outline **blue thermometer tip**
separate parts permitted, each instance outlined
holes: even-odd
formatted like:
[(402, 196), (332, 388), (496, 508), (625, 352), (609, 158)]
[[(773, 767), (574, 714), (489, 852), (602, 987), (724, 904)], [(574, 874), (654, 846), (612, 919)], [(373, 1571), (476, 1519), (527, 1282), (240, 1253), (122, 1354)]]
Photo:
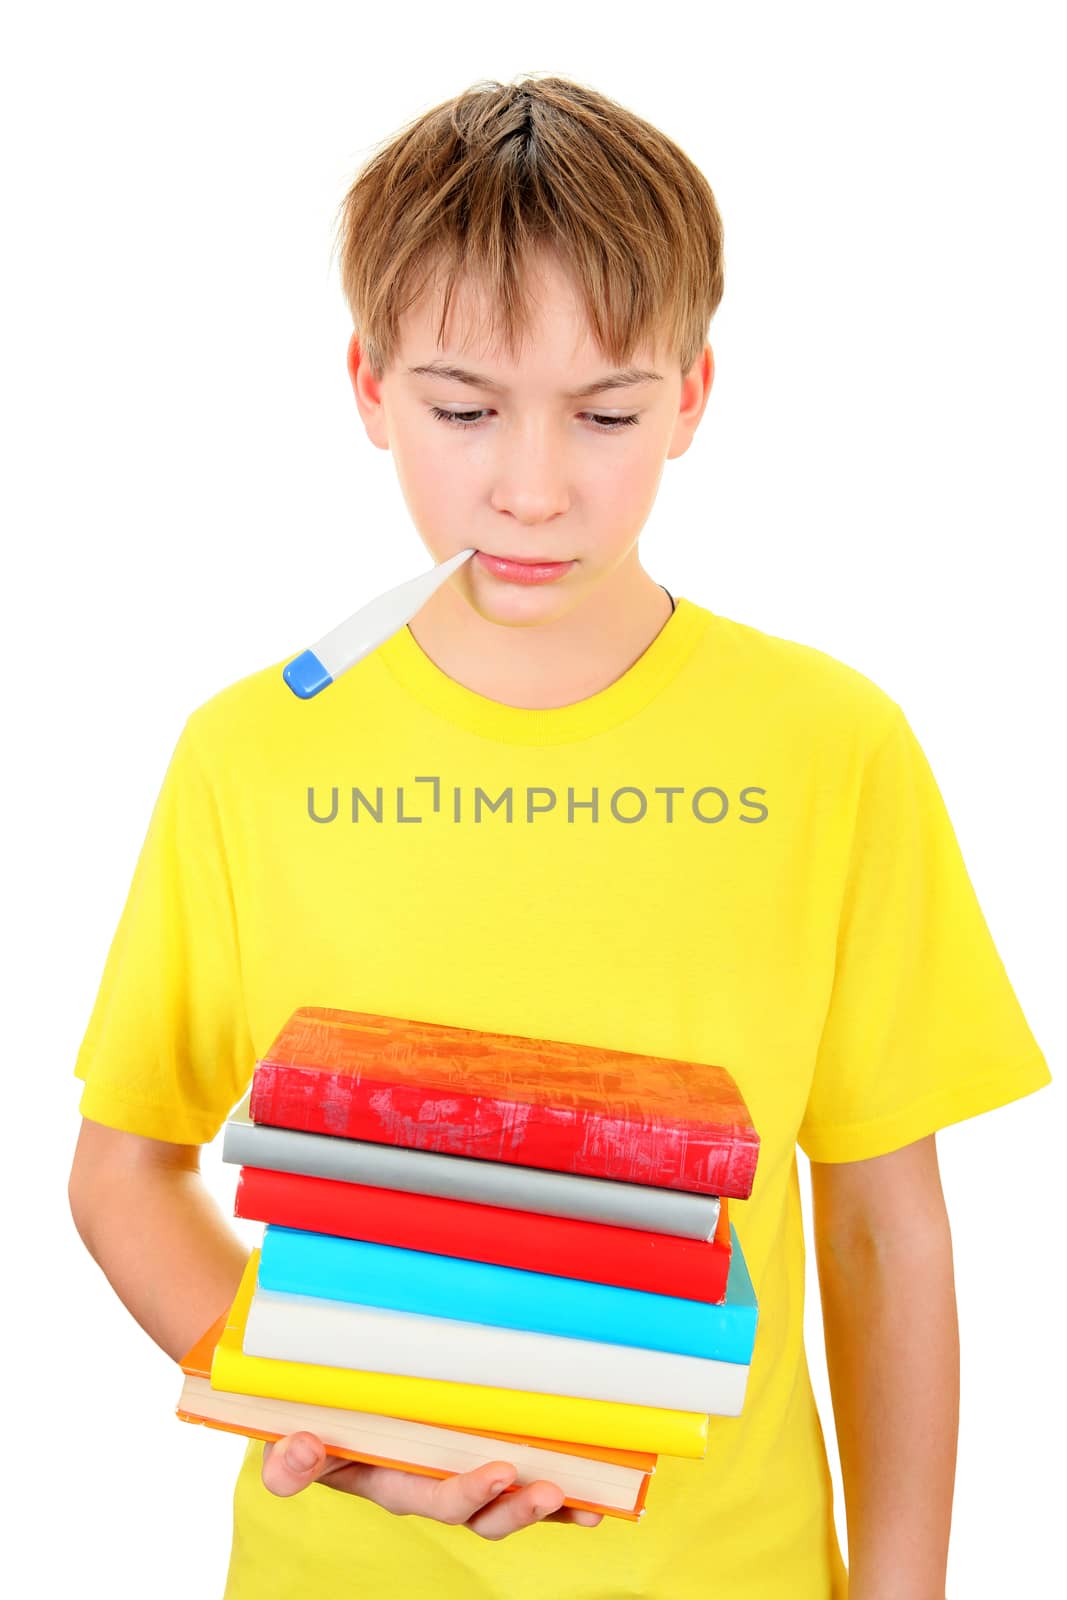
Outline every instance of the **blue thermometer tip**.
[(282, 672), (284, 680), (292, 691), (301, 698), (309, 700), (334, 681), (332, 677), (312, 650), (308, 649), (286, 665)]

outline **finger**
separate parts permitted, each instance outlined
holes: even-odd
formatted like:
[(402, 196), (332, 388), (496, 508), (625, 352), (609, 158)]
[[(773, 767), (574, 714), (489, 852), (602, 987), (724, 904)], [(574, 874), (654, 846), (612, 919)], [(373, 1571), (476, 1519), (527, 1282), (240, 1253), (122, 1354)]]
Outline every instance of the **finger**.
[[(471, 1519), (502, 1495), (507, 1504), (516, 1498), (503, 1493), (515, 1478), (514, 1468), (497, 1461), (470, 1473), (435, 1482), (413, 1473), (380, 1468), (363, 1468), (366, 1475), (356, 1491), (397, 1515), (416, 1514), (451, 1523), (471, 1523)], [(532, 1508), (525, 1503), (513, 1512), (511, 1532), (537, 1521), (555, 1521), (590, 1527), (597, 1526), (603, 1519), (602, 1514), (563, 1506), (539, 1516), (545, 1504), (558, 1504), (558, 1487), (542, 1481), (541, 1489), (552, 1493), (539, 1493)], [(482, 1531), (480, 1520), (475, 1531)]]
[(545, 1480), (538, 1480), (513, 1493), (502, 1495), (468, 1519), (466, 1525), (471, 1531), (488, 1540), (498, 1540), (560, 1512), (563, 1500), (562, 1491), (555, 1485)]
[(464, 1524), (477, 1512), (497, 1499), (500, 1494), (514, 1482), (517, 1475), (514, 1465), (502, 1460), (495, 1460), (465, 1473), (455, 1474), (443, 1479), (432, 1479), (412, 1474), (398, 1475), (398, 1482), (389, 1486), (389, 1501), (380, 1502), (401, 1514), (414, 1513), (454, 1525)]
[(262, 1467), (262, 1480), (268, 1490), (278, 1496), (287, 1497), (297, 1493), (313, 1482), (334, 1464), (328, 1456), (322, 1442), (310, 1432), (300, 1431), (274, 1442), (267, 1442), (264, 1447)]
[(597, 1526), (603, 1519), (603, 1514), (596, 1513), (578, 1508), (563, 1507), (558, 1511), (540, 1519), (546, 1522), (560, 1522), (589, 1527)]
[[(343, 1469), (320, 1479), (329, 1486), (345, 1488), (370, 1500), (395, 1515), (418, 1515), (447, 1523), (460, 1524), (512, 1483), (516, 1475), (514, 1465), (498, 1459), (464, 1474), (452, 1474), (441, 1480), (415, 1472), (379, 1466), (335, 1463)], [(358, 1482), (350, 1476), (358, 1472)]]

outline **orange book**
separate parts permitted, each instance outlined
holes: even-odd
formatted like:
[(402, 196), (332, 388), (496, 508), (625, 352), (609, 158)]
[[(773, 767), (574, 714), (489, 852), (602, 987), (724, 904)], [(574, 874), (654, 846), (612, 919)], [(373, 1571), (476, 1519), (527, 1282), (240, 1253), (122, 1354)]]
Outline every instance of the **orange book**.
[(326, 1406), (239, 1394), (210, 1387), (212, 1355), (230, 1314), (225, 1312), (196, 1342), (180, 1362), (185, 1379), (176, 1411), (181, 1420), (272, 1442), (300, 1429), (315, 1433), (333, 1456), (442, 1479), (498, 1459), (513, 1461), (519, 1475), (504, 1494), (541, 1479), (554, 1483), (564, 1492), (564, 1505), (632, 1521), (640, 1520), (657, 1457), (653, 1454), (506, 1434), (494, 1435)]

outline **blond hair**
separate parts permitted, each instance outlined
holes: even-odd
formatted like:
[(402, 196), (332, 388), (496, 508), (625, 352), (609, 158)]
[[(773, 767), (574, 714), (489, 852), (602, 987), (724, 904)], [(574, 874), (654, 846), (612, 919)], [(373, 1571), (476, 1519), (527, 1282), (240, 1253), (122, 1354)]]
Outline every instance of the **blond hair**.
[(337, 229), (342, 287), (365, 358), (379, 379), (397, 357), (399, 319), (441, 270), (446, 282), (437, 342), (442, 343), (453, 291), (461, 277), (484, 287), (491, 310), (490, 342), (501, 336), (514, 357), (529, 325), (524, 279), (535, 248), (548, 246), (577, 287), (595, 339), (611, 361), (625, 365), (642, 345), (665, 342), (685, 373), (698, 358), (723, 291), (722, 224), (711, 188), (695, 164), (664, 133), (588, 86), (558, 77), (531, 74), (509, 84), (486, 79), (426, 112), (382, 144), (360, 170), (339, 207)]

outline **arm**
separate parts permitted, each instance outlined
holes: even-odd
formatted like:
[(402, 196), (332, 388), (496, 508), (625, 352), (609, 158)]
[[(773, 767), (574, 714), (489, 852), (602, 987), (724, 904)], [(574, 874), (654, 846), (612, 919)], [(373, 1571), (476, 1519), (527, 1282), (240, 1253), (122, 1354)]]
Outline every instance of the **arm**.
[[(248, 1256), (199, 1179), (199, 1147), (172, 1144), (117, 1131), (83, 1118), (68, 1187), (72, 1215), (81, 1238), (126, 1307), (155, 1342), (177, 1361), (232, 1302)], [(371, 1500), (396, 1515), (415, 1514), (466, 1527), (493, 1541), (541, 1520), (597, 1526), (601, 1515), (562, 1506), (562, 1491), (540, 1479), (505, 1497), (499, 1491), (516, 1477), (515, 1467), (502, 1458), (442, 1481), (399, 1470), (330, 1457), (316, 1436), (303, 1431), (265, 1447), (262, 1472), (265, 1486), (275, 1495), (292, 1496), (315, 1482)]]
[(944, 1600), (959, 1413), (959, 1348), (950, 1232), (939, 1176), (934, 1135), (897, 1151), (864, 1161), (811, 1165), (816, 1257), (823, 1312), (828, 1372), (842, 1467), (849, 1551), (850, 1600)]
[(199, 1177), (199, 1146), (173, 1144), (123, 1132), (83, 1118), (67, 1189), (73, 1218), (81, 1238), (126, 1307), (150, 1337), (177, 1361), (232, 1301), (249, 1253), (229, 1228)]

